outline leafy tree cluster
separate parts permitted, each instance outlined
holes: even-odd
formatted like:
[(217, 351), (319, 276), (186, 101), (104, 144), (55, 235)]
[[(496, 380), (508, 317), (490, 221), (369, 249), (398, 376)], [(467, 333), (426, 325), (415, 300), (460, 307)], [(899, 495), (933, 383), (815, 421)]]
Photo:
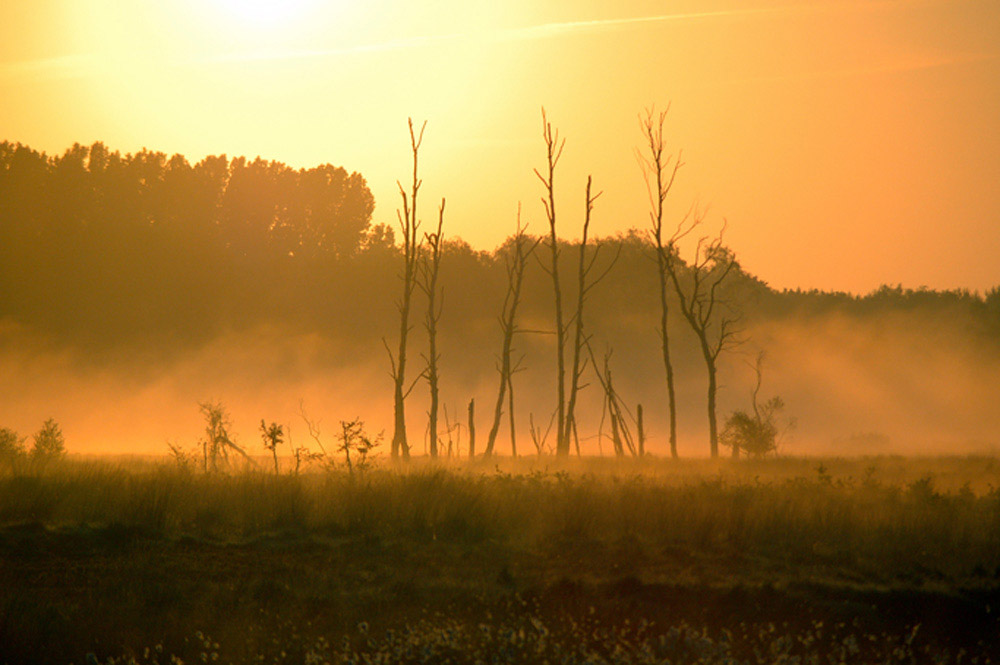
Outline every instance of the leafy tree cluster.
[(42, 463), (62, 458), (66, 455), (65, 440), (61, 427), (52, 417), (44, 422), (42, 426), (32, 437), (32, 445), (29, 451), (27, 444), (27, 437), (22, 437), (15, 431), (6, 427), (0, 428), (0, 465), (13, 465), (25, 460)]
[(245, 311), (278, 306), (282, 298), (266, 299), (282, 286), (296, 292), (319, 278), (330, 265), (357, 253), (367, 239), (374, 200), (362, 176), (328, 164), (308, 169), (293, 169), (279, 162), (210, 156), (192, 165), (185, 157), (146, 150), (124, 155), (97, 143), (90, 146), (75, 145), (61, 155), (50, 156), (20, 144), (0, 143), (0, 311), (56, 331), (73, 331), (99, 338), (167, 327), (196, 335), (212, 330), (228, 319), (238, 321)]

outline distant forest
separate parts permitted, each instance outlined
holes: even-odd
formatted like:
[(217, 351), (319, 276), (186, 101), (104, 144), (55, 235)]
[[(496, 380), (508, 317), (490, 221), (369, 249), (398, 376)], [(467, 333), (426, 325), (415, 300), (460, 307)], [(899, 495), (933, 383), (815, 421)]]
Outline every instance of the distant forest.
[[(363, 176), (329, 164), (296, 170), (279, 162), (212, 155), (192, 165), (184, 156), (145, 151), (123, 155), (100, 144), (75, 146), (52, 157), (20, 144), (0, 142), (0, 317), (74, 346), (98, 352), (153, 344), (181, 351), (223, 332), (276, 324), (356, 343), (374, 343), (393, 332), (400, 257), (392, 225), (371, 223), (374, 201)], [(963, 291), (911, 290), (885, 286), (864, 296), (814, 291), (777, 291), (741, 270), (730, 286), (746, 322), (838, 312), (856, 318), (911, 310), (961, 323), (966, 331), (1000, 340), (1000, 288), (982, 295)], [(442, 331), (460, 327), (463, 338), (492, 336), (507, 281), (503, 266), (509, 243), (490, 251), (478, 251), (449, 233), (445, 222), (441, 276), (445, 297)], [(589, 327), (596, 335), (645, 335), (658, 307), (653, 264), (643, 229), (597, 242), (621, 246), (619, 259), (588, 305)], [(523, 317), (544, 326), (551, 306), (550, 289), (538, 265), (528, 266)], [(567, 249), (565, 284), (572, 285), (574, 266)], [(419, 216), (431, 218), (437, 211), (425, 206)], [(682, 321), (675, 316), (678, 335), (684, 335)], [(541, 221), (528, 231), (543, 232)]]
[[(237, 419), (254, 424), (261, 416), (252, 405), (266, 403), (286, 419), (300, 398), (334, 419), (362, 415), (377, 431), (388, 427), (393, 396), (391, 351), (399, 338), (403, 235), (395, 223), (373, 223), (374, 199), (363, 176), (329, 164), (297, 170), (278, 162), (212, 155), (193, 165), (182, 156), (145, 151), (123, 155), (97, 143), (50, 156), (19, 144), (0, 143), (0, 367), (7, 367), (8, 420), (29, 409), (39, 418), (68, 409), (67, 432), (94, 442), (166, 435), (174, 425), (140, 424), (108, 433), (109, 414), (97, 423), (87, 420), (137, 390), (158, 404), (174, 399), (168, 420), (179, 423), (196, 410), (189, 405), (212, 394), (233, 404)], [(922, 441), (926, 450), (984, 450), (1000, 425), (995, 407), (996, 372), (1000, 365), (1000, 288), (984, 294), (884, 286), (864, 296), (814, 291), (778, 291), (742, 269), (737, 259), (718, 295), (726, 316), (736, 322), (739, 343), (718, 357), (719, 417), (748, 406), (754, 384), (753, 358), (765, 353), (762, 399), (781, 395), (803, 434), (794, 449), (884, 451)], [(629, 409), (644, 403), (653, 448), (664, 454), (668, 414), (662, 350), (657, 256), (647, 228), (589, 241), (586, 256), (601, 279), (587, 296), (579, 426), (589, 450), (600, 446), (602, 373), (613, 370), (616, 389)], [(446, 422), (476, 397), (483, 427), (496, 401), (503, 335), (501, 324), (518, 219), (512, 210), (509, 239), (492, 251), (476, 250), (450, 232), (451, 219), (445, 216), (440, 253), (436, 355)], [(551, 251), (544, 241), (527, 262), (510, 361), (517, 365), (517, 428), (544, 427), (557, 391)], [(706, 370), (699, 341), (683, 317), (674, 291), (668, 324), (682, 451), (704, 454)], [(405, 379), (413, 391), (407, 417), (417, 451), (427, 443), (428, 345), (426, 291), (415, 289), (410, 316), (409, 369)], [(572, 325), (580, 254), (578, 242), (560, 240), (560, 268), (566, 323)], [(544, 209), (525, 210), (529, 245), (549, 232)], [(420, 199), (421, 242), (437, 227), (437, 202)], [(566, 213), (557, 224), (560, 235), (577, 236), (582, 220)], [(675, 265), (681, 281), (693, 282), (691, 259), (682, 253)], [(103, 389), (101, 376), (139, 379), (118, 390)], [(177, 387), (151, 393), (155, 384), (173, 375)]]

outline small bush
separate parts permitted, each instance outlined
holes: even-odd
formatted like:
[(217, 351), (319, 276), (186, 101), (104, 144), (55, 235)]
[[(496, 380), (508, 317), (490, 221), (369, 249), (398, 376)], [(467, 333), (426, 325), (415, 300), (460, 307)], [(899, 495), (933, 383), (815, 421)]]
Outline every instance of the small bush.
[(720, 437), (723, 444), (731, 448), (737, 448), (741, 452), (751, 457), (760, 458), (777, 450), (779, 431), (777, 422), (780, 411), (785, 407), (780, 397), (774, 397), (768, 401), (753, 414), (749, 414), (743, 411), (734, 411), (727, 419)]
[(42, 427), (33, 437), (33, 446), (31, 452), (32, 458), (43, 461), (58, 459), (64, 457), (66, 453), (64, 436), (59, 425), (53, 418), (49, 418), (44, 423)]

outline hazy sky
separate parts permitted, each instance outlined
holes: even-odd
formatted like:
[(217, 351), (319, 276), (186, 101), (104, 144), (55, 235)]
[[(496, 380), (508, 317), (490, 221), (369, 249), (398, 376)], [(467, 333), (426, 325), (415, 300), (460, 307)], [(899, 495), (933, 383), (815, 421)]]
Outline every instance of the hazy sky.
[(600, 234), (647, 224), (645, 189), (633, 150), (641, 142), (636, 115), (646, 106), (671, 104), (667, 134), (686, 162), (671, 202), (676, 217), (696, 201), (711, 207), (710, 222), (729, 221), (729, 239), (747, 268), (775, 286), (865, 291), (884, 283), (984, 289), (1000, 284), (1000, 4), (993, 0), (613, 1), (349, 0), (149, 0), (37, 0), (0, 3), (0, 137), (59, 153), (74, 142), (102, 141), (125, 152), (145, 147), (197, 159), (207, 154), (258, 155), (303, 167), (329, 161), (364, 174), (377, 197), (376, 221), (395, 221), (395, 180), (408, 174), (407, 116), (429, 121), (422, 158), (424, 219), (433, 217), (436, 198), (448, 197), (446, 231), (491, 249), (512, 230), (519, 199), (535, 232), (544, 226), (540, 187), (531, 170), (542, 165), (541, 105), (568, 141), (560, 173), (561, 233), (571, 237), (582, 219), (585, 176), (606, 192), (595, 209), (594, 230)]

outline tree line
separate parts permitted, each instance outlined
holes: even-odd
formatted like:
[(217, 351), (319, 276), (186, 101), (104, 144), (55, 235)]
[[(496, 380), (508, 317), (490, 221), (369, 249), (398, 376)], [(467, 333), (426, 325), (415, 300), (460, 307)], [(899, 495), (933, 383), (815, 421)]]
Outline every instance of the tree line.
[[(362, 175), (329, 165), (296, 170), (277, 162), (213, 156), (192, 164), (182, 156), (145, 151), (123, 155), (97, 143), (50, 156), (19, 144), (0, 143), (0, 317), (85, 349), (113, 352), (150, 344), (180, 352), (226, 331), (276, 323), (342, 340), (374, 357), (380, 339), (392, 370), (395, 413), (392, 454), (407, 456), (405, 399), (422, 382), (430, 393), (430, 453), (437, 454), (439, 362), (444, 352), (456, 368), (495, 362), (498, 386), (483, 452), (494, 453), (505, 414), (515, 453), (514, 378), (530, 355), (533, 372), (546, 371), (548, 353), (555, 354), (555, 405), (550, 419), (529, 422), (533, 445), (539, 450), (552, 430), (558, 455), (580, 448), (575, 412), (585, 383), (598, 383), (616, 452), (643, 453), (642, 407), (633, 411), (615, 389), (613, 366), (634, 364), (631, 354), (656, 330), (664, 370), (667, 404), (646, 405), (668, 412), (670, 452), (676, 457), (675, 372), (692, 372), (700, 360), (706, 375), (710, 451), (717, 456), (720, 439), (715, 402), (719, 358), (755, 321), (819, 315), (834, 311), (861, 317), (892, 311), (947, 312), (993, 340), (1000, 331), (1000, 293), (945, 292), (884, 287), (864, 297), (822, 292), (776, 291), (745, 271), (719, 234), (703, 234), (702, 213), (694, 208), (682, 220), (666, 220), (663, 207), (682, 164), (680, 154), (667, 154), (663, 113), (649, 112), (640, 118), (643, 171), (650, 193), (649, 222), (616, 237), (590, 239), (589, 224), (600, 194), (589, 178), (581, 190), (584, 215), (556, 213), (556, 174), (564, 140), (543, 116), (544, 165), (537, 173), (542, 187), (545, 233), (530, 235), (518, 209), (511, 238), (490, 253), (445, 236), (445, 200), (436, 205), (436, 230), (420, 234), (418, 157), (424, 129), (410, 125), (413, 177), (400, 188), (399, 235), (387, 224), (372, 224), (373, 199)], [(407, 371), (408, 338), (417, 316), (421, 322), (417, 369)], [(580, 222), (581, 241), (572, 244), (562, 239), (564, 216)], [(742, 429), (768, 430), (744, 412)], [(758, 408), (755, 390), (753, 410), (758, 422), (769, 407)], [(686, 237), (695, 248), (685, 256), (680, 247)]]

